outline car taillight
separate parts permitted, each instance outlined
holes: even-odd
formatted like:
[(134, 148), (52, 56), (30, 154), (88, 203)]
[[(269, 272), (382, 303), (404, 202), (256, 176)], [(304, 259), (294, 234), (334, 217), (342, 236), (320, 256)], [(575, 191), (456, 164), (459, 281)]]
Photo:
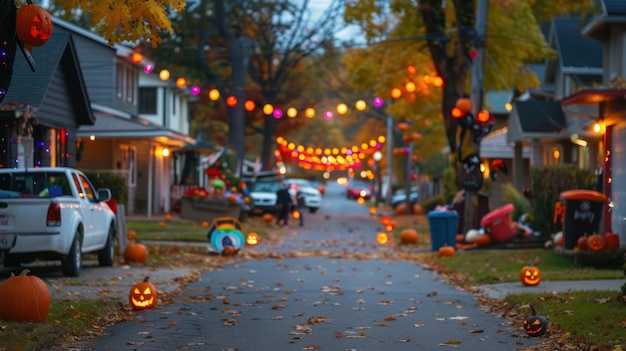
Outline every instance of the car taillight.
[(46, 220), (47, 226), (61, 226), (61, 212), (60, 207), (58, 203), (53, 202), (48, 206), (47, 216)]

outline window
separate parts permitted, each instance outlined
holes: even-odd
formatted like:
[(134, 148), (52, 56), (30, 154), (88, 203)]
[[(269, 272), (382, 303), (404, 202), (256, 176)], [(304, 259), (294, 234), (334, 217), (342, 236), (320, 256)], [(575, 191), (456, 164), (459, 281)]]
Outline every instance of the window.
[(118, 61), (116, 67), (116, 97), (124, 102), (136, 105), (138, 97), (138, 91), (137, 87), (138, 79), (138, 73), (136, 68), (128, 62)]
[(140, 88), (139, 93), (139, 114), (148, 114), (157, 115), (157, 100), (158, 102), (157, 96), (158, 90), (154, 87), (147, 88)]

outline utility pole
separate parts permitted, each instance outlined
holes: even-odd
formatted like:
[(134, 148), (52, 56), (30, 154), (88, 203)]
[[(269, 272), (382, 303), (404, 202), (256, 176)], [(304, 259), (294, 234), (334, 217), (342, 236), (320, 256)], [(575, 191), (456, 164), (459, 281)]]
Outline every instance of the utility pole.
[(387, 158), (386, 163), (387, 173), (385, 197), (385, 204), (390, 205), (391, 203), (391, 197), (392, 189), (391, 191), (392, 177), (392, 164), (393, 132), (393, 121), (391, 115), (386, 115), (386, 127), (387, 131), (386, 142), (386, 156)]
[[(478, 116), (478, 112), (482, 109), (482, 102), (484, 94), (483, 88), (485, 47), (486, 41), (488, 9), (488, 0), (477, 0), (476, 18), (474, 44), (476, 52), (476, 56), (473, 61), (471, 73), (470, 98), (472, 105), (472, 112), (474, 116)], [(464, 218), (464, 234), (470, 229), (478, 228), (478, 221), (476, 207), (474, 203), (477, 194), (473, 192), (465, 191)], [(478, 150), (480, 150), (480, 145), (478, 145)]]

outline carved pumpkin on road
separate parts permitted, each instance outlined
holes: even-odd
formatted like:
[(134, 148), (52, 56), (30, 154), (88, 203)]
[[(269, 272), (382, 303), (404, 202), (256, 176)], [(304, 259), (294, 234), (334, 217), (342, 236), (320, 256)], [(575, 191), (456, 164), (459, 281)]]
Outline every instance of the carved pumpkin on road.
[(153, 284), (148, 281), (150, 277), (146, 277), (143, 281), (135, 284), (131, 288), (129, 294), (129, 302), (132, 308), (136, 310), (149, 309), (155, 307), (157, 303), (158, 294), (156, 288)]

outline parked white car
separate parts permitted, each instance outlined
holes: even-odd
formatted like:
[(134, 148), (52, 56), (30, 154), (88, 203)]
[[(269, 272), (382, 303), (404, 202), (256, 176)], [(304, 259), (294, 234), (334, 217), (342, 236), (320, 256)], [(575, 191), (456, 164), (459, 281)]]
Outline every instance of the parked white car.
[(283, 181), (291, 187), (291, 184), (296, 184), (297, 188), (304, 196), (304, 205), (311, 213), (315, 213), (322, 205), (322, 195), (318, 189), (309, 181), (305, 179), (293, 178), (288, 178)]
[(252, 212), (257, 214), (268, 213), (274, 213), (278, 211), (277, 202), (277, 192), (280, 188), (280, 180), (257, 180), (256, 182), (248, 184), (248, 188), (250, 189), (250, 196), (253, 203)]

